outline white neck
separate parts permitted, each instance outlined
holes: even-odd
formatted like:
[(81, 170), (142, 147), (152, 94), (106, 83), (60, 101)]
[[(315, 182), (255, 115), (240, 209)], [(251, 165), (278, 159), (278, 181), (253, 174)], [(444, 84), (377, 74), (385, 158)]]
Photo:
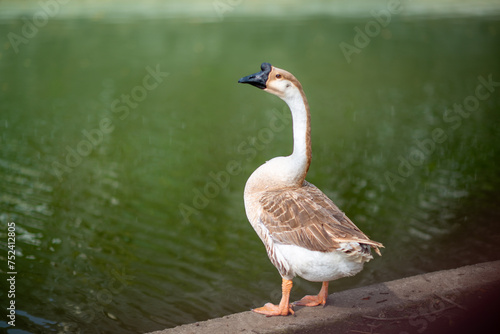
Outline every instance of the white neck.
[(299, 91), (291, 97), (283, 99), (288, 105), (292, 113), (293, 127), (293, 152), (291, 156), (295, 160), (300, 161), (301, 165), (307, 168), (309, 167), (308, 154), (310, 154), (310, 139), (307, 137), (310, 136), (309, 111), (306, 106), (307, 102), (303, 98)]
[(304, 182), (311, 160), (310, 125), (309, 107), (305, 97), (297, 87), (287, 96), (282, 98), (288, 105), (292, 113), (293, 127), (293, 135), (294, 143), (293, 152), (290, 156), (273, 158), (257, 169), (251, 176), (247, 182), (245, 189), (245, 193), (250, 193), (286, 187), (300, 187)]
[(292, 96), (282, 98), (288, 105), (292, 113), (293, 127), (293, 152), (290, 157), (293, 161), (298, 170), (297, 171), (298, 174), (306, 174), (310, 164), (311, 145), (310, 140), (310, 119), (307, 101), (297, 88)]

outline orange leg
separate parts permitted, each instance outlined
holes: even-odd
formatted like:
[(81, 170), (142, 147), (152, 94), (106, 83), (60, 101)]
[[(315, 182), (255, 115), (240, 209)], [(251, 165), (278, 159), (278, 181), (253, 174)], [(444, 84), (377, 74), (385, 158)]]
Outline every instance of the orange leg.
[(282, 298), (278, 306), (267, 302), (264, 306), (253, 310), (255, 312), (269, 316), (274, 316), (281, 315), (285, 316), (289, 314), (289, 313), (294, 314), (294, 311), (292, 310), (292, 306), (289, 302), (290, 294), (293, 284), (292, 280), (282, 279)]
[(330, 282), (326, 281), (322, 283), (322, 287), (318, 295), (315, 296), (307, 295), (300, 300), (293, 303), (293, 305), (306, 306), (310, 306), (325, 305), (328, 295), (328, 285), (329, 283)]

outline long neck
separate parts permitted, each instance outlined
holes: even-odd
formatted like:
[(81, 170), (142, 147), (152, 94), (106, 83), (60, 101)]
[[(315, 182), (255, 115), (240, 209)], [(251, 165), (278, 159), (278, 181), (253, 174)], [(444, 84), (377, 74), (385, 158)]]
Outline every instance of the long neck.
[(245, 189), (245, 196), (262, 191), (267, 191), (276, 188), (280, 188), (294, 186), (300, 187), (304, 182), (311, 160), (310, 116), (308, 103), (300, 88), (295, 91), (282, 99), (288, 104), (292, 114), (294, 147), (292, 155), (285, 157), (278, 157), (271, 159), (254, 171), (248, 180)]
[(297, 178), (300, 184), (304, 181), (311, 162), (312, 153), (311, 146), (310, 121), (310, 114), (308, 102), (303, 92), (297, 89), (296, 93), (291, 96), (284, 99), (291, 111), (293, 123), (293, 153), (289, 156), (297, 172)]

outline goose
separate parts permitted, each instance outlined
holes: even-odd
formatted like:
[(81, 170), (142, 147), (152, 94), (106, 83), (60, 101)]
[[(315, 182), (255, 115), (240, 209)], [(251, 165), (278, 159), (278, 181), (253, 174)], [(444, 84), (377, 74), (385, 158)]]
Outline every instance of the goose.
[[(294, 313), (292, 305), (309, 306), (326, 305), (329, 282), (340, 278), (354, 275), (361, 271), (364, 263), (372, 259), (371, 249), (381, 256), (379, 248), (384, 247), (381, 243), (371, 240), (318, 188), (305, 180), (311, 161), (310, 109), (301, 84), (291, 73), (263, 62), (260, 72), (243, 77), (237, 82), (249, 84), (275, 95), (285, 101), (291, 110), (293, 127), (293, 153), (289, 156), (273, 158), (256, 169), (247, 180), (244, 191), (244, 201), (247, 218), (264, 245), (270, 260), (277, 269), (282, 278), (282, 298), (278, 305), (268, 303), (252, 311), (269, 316), (284, 316)], [(290, 293), (295, 275), (312, 282), (323, 282), (319, 295), (308, 295), (291, 304)]]

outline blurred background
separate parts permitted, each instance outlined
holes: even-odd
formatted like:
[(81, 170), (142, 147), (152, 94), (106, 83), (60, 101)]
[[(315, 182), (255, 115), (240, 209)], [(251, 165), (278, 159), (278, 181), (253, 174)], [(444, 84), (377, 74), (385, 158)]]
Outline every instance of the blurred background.
[[(16, 222), (16, 328), (9, 327), (6, 317), (0, 317), (0, 328), (7, 333), (142, 333), (248, 310), (269, 301), (278, 302), (281, 292), (279, 274), (269, 261), (262, 244), (245, 217), (242, 189), (253, 170), (272, 157), (291, 154), (291, 119), (284, 103), (278, 98), (237, 82), (240, 77), (256, 72), (264, 61), (293, 72), (303, 85), (311, 106), (313, 161), (307, 179), (325, 192), (368, 236), (385, 244), (382, 257), (369, 262), (360, 274), (331, 283), (330, 293), (417, 274), (499, 259), (500, 141), (500, 4), (496, 1), (260, 1), (238, 0), (195, 1), (89, 1), (45, 0), (37, 1), (0, 1), (0, 269), (7, 278), (7, 222)], [(316, 293), (321, 285), (296, 278), (292, 299)], [(0, 282), (1, 309), (8, 307), (8, 284), (4, 278)]]

